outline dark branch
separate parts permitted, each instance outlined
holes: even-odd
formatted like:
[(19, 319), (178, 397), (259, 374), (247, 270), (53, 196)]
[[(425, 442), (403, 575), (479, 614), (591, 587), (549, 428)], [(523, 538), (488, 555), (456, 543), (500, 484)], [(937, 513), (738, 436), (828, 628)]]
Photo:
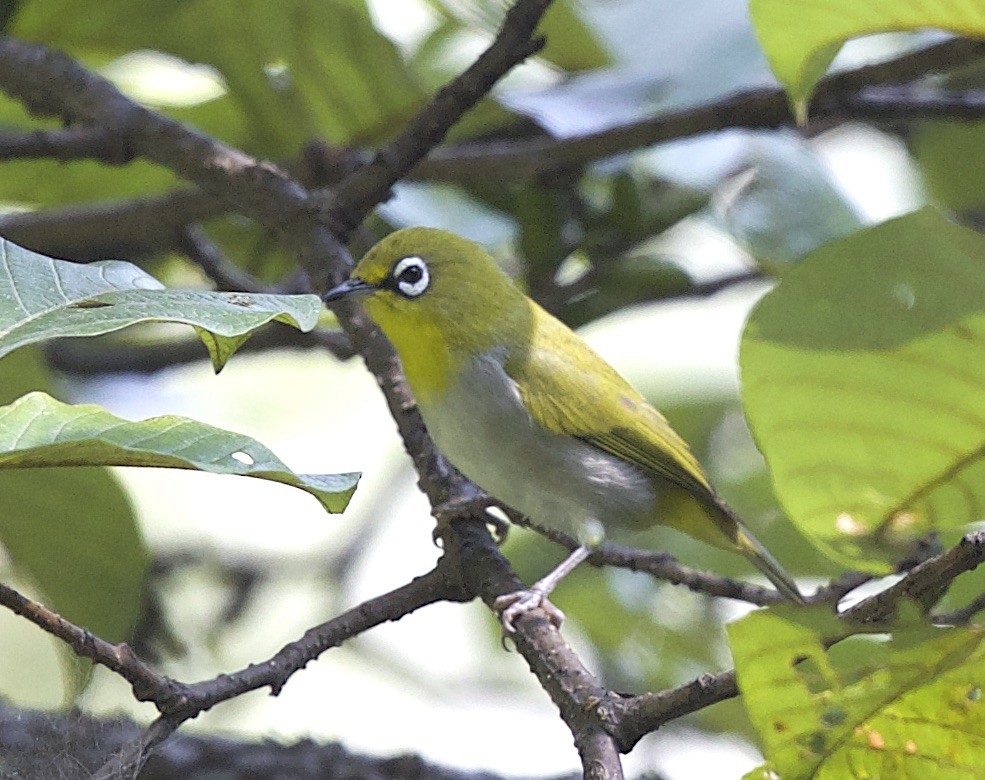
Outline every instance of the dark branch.
[(714, 675), (704, 675), (690, 682), (675, 688), (621, 700), (615, 706), (617, 714), (617, 740), (621, 750), (626, 753), (644, 736), (655, 731), (668, 722), (719, 702), (738, 696), (739, 692), (734, 669)]
[(940, 600), (955, 578), (964, 573), (975, 569), (985, 561), (985, 531), (965, 535), (957, 546), (916, 566), (901, 580), (885, 590), (855, 605), (844, 613), (843, 618), (851, 623), (872, 624), (892, 620), (900, 603), (907, 601), (916, 603), (927, 613)]
[(0, 161), (19, 158), (38, 159), (55, 159), (61, 161), (69, 161), (79, 159), (94, 159), (110, 165), (122, 165), (132, 161), (132, 153), (120, 145), (120, 133), (114, 128), (74, 127), (69, 129), (36, 130), (18, 134), (0, 134)]
[(916, 84), (866, 87), (846, 100), (846, 111), (855, 118), (880, 123), (907, 121), (922, 119), (944, 119), (966, 121), (981, 120), (985, 115), (985, 90), (948, 90)]
[[(581, 166), (605, 157), (663, 142), (734, 127), (771, 128), (792, 124), (786, 98), (778, 87), (743, 92), (712, 103), (569, 139), (542, 138), (466, 144), (435, 149), (409, 172), (407, 178), (474, 184), (495, 175), (497, 181), (526, 181), (547, 169), (566, 166)], [(78, 260), (138, 256), (179, 247), (180, 230), (186, 224), (214, 217), (233, 209), (234, 204), (200, 191), (182, 189), (174, 193), (106, 206), (88, 206), (0, 216), (0, 232), (21, 245), (55, 256)], [(878, 86), (902, 82), (965, 65), (985, 56), (983, 44), (957, 39), (850, 72), (829, 76), (821, 81), (811, 112), (813, 122), (866, 118), (872, 121), (899, 121), (899, 112), (884, 106), (893, 90), (907, 87)], [(350, 164), (349, 157), (330, 149), (323, 165), (313, 167), (312, 184), (336, 186), (342, 157)], [(338, 199), (331, 208), (349, 208)], [(954, 105), (957, 114), (973, 111)]]
[(531, 37), (552, 0), (519, 0), (509, 10), (494, 41), (469, 68), (437, 92), (431, 101), (416, 114), (395, 139), (377, 153), (372, 161), (345, 179), (326, 205), (325, 216), (341, 236), (347, 236), (369, 213), (375, 205), (387, 199), (390, 188), (441, 142), (454, 124), (482, 98), (488, 94), (498, 80), (515, 66), (542, 48), (544, 39)]
[[(352, 752), (339, 742), (316, 742), (305, 738), (289, 745), (270, 740), (260, 742), (214, 736), (176, 734), (148, 760), (143, 778), (214, 777), (260, 780), (323, 780), (340, 777), (358, 780), (385, 778), (402, 780), (499, 780), (499, 776), (486, 772), (463, 771), (439, 766), (413, 754), (383, 758)], [(76, 710), (69, 712), (42, 712), (0, 705), (0, 750), (5, 778), (58, 778), (65, 780), (84, 777), (92, 780), (92, 775), (111, 753), (115, 753), (139, 736), (140, 725), (125, 718), (95, 718)], [(134, 775), (118, 771), (112, 778), (118, 780)], [(118, 756), (114, 761), (115, 768), (121, 768)]]
[[(915, 567), (901, 580), (889, 588), (863, 600), (840, 615), (846, 627), (843, 635), (824, 639), (828, 646), (860, 630), (869, 631), (893, 619), (900, 604), (905, 601), (914, 602), (929, 610), (949, 587), (955, 578), (985, 562), (985, 531), (967, 535), (955, 547)], [(667, 722), (709, 705), (739, 695), (733, 670), (711, 676), (706, 675), (678, 688), (619, 700), (614, 706), (617, 726), (615, 733), (621, 750), (628, 751), (643, 736), (654, 731)]]
[(158, 697), (166, 697), (174, 694), (177, 685), (167, 678), (158, 674), (141, 662), (126, 643), (113, 644), (66, 620), (56, 613), (40, 604), (29, 599), (8, 586), (0, 584), (0, 604), (30, 621), (46, 632), (66, 643), (76, 655), (104, 666), (117, 673), (131, 684), (135, 698), (142, 702)]
[(226, 258), (221, 249), (205, 232), (198, 224), (192, 223), (183, 228), (181, 232), (181, 244), (186, 256), (201, 269), (214, 284), (217, 290), (235, 292), (268, 293), (277, 292), (274, 288), (260, 283), (257, 279), (240, 269)]
[[(535, 610), (517, 619), (516, 632), (510, 636), (533, 673), (554, 702), (574, 737), (586, 777), (622, 778), (617, 746), (610, 732), (614, 725), (611, 694), (584, 666), (542, 610)], [(462, 559), (461, 571), (466, 589), (479, 593), (489, 607), (500, 596), (523, 587), (489, 534), (482, 516), (467, 522), (453, 522), (444, 527), (443, 539), (449, 556)]]
[[(735, 580), (681, 564), (670, 554), (605, 543), (591, 554), (587, 562), (595, 567), (611, 566), (648, 573), (658, 579), (686, 587), (693, 591), (712, 596), (730, 598), (761, 606), (783, 602), (782, 596), (774, 589)], [(536, 524), (512, 511), (506, 510), (507, 515), (513, 523), (531, 528), (546, 537), (570, 550), (574, 550), (579, 545), (576, 539), (560, 530)]]

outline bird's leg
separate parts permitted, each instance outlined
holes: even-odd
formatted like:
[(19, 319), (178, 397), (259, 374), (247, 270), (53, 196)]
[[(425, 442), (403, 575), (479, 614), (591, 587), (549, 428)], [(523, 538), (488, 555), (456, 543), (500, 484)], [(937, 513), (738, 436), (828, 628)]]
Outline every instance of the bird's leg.
[(579, 546), (554, 569), (528, 589), (516, 591), (499, 597), (494, 601), (494, 608), (499, 614), (505, 633), (515, 633), (514, 621), (523, 614), (538, 608), (544, 609), (551, 623), (557, 628), (563, 623), (564, 613), (552, 604), (547, 598), (559, 582), (591, 554), (591, 548), (584, 546)]

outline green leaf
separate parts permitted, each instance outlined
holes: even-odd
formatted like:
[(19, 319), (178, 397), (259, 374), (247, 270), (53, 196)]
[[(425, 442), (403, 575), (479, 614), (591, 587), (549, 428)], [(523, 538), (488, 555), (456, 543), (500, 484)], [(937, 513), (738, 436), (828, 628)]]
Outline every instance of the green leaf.
[(831, 615), (780, 608), (756, 612), (728, 627), (743, 701), (761, 737), (769, 769), (786, 780), (898, 777), (970, 778), (976, 776), (985, 744), (985, 705), (980, 701), (983, 630), (916, 628), (901, 629), (888, 643), (868, 637), (855, 637), (825, 651), (822, 639), (836, 621)]
[(930, 530), (955, 528), (980, 518), (985, 501), (985, 366), (981, 356), (985, 337), (985, 237), (951, 223), (933, 209), (925, 209), (821, 247), (785, 273), (780, 284), (757, 304), (743, 334), (740, 353), (744, 407), (751, 429), (765, 457), (781, 503), (792, 521), (821, 549), (845, 564), (887, 572), (907, 545)]
[(783, 85), (799, 116), (805, 116), (807, 102), (816, 85), (845, 41), (851, 38), (883, 32), (939, 28), (963, 36), (978, 38), (985, 37), (985, 6), (979, 3), (956, 3), (945, 0), (869, 0), (863, 3), (852, 0), (803, 0), (794, 3), (787, 0), (751, 0), (751, 15), (760, 41), (775, 74)]
[(61, 615), (110, 641), (129, 640), (137, 617), (148, 554), (125, 493), (107, 470), (95, 468), (8, 470), (0, 467), (0, 540), (17, 566), (28, 572), (46, 597), (46, 602)]
[(123, 420), (94, 405), (66, 405), (43, 393), (31, 393), (0, 409), (0, 469), (87, 465), (165, 467), (253, 477), (282, 483), (304, 490), (319, 500), (328, 512), (343, 512), (360, 478), (357, 473), (307, 475), (295, 474), (266, 447), (252, 438), (177, 416), (162, 416), (138, 422)]
[(980, 153), (985, 137), (985, 122), (934, 121), (921, 123), (916, 126), (912, 140), (913, 152), (919, 163), (924, 183), (932, 201), (957, 212), (978, 208), (985, 204), (985, 160)]
[(155, 279), (134, 265), (120, 261), (104, 261), (88, 264), (78, 264), (49, 258), (0, 239), (0, 358), (21, 346), (55, 338), (101, 335), (143, 322), (175, 322), (193, 325), (202, 337), (217, 372), (254, 330), (274, 319), (308, 332), (315, 326), (322, 305), (315, 295), (295, 296), (167, 290)]

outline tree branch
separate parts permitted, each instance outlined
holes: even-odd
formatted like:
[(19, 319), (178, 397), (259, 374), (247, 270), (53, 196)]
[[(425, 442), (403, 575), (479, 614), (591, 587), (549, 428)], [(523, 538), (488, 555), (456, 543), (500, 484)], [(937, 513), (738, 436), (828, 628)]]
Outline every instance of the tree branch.
[(325, 217), (341, 236), (347, 236), (369, 213), (374, 206), (388, 198), (389, 189), (441, 142), (452, 126), (483, 97), (489, 93), (497, 81), (511, 69), (542, 48), (544, 39), (531, 37), (552, 0), (518, 0), (508, 11), (493, 42), (468, 69), (438, 91), (429, 103), (419, 111), (394, 140), (378, 152), (370, 163), (358, 169), (344, 180), (325, 206)]
[[(916, 602), (928, 610), (946, 591), (955, 578), (985, 562), (985, 531), (966, 535), (955, 547), (915, 567), (902, 579), (892, 586), (863, 600), (839, 615), (845, 626), (844, 635), (827, 640), (832, 644), (861, 630), (868, 631), (879, 624), (892, 620), (903, 601)], [(618, 700), (613, 706), (615, 729), (614, 733), (621, 750), (628, 751), (645, 735), (654, 731), (669, 721), (739, 694), (734, 671), (728, 671), (713, 675), (706, 675), (677, 688)]]
[(55, 159), (63, 162), (80, 159), (94, 159), (110, 165), (122, 165), (131, 162), (133, 158), (131, 152), (121, 146), (119, 132), (114, 128), (97, 128), (85, 126), (64, 129), (36, 130), (23, 133), (0, 133), (0, 161), (12, 159)]
[[(775, 589), (742, 582), (681, 564), (671, 554), (605, 543), (592, 552), (586, 562), (596, 567), (611, 566), (647, 573), (658, 579), (686, 587), (693, 591), (712, 596), (729, 598), (761, 606), (782, 602), (783, 598)], [(557, 529), (537, 524), (509, 509), (503, 509), (512, 523), (530, 528), (571, 551), (579, 546), (578, 541), (572, 536)]]
[[(435, 149), (411, 169), (405, 178), (471, 184), (486, 182), (492, 174), (499, 182), (525, 181), (551, 168), (583, 165), (610, 156), (659, 143), (735, 127), (774, 128), (793, 123), (784, 94), (778, 87), (745, 91), (711, 103), (570, 139), (543, 138), (469, 143)], [(234, 204), (198, 190), (177, 190), (170, 194), (103, 206), (86, 206), (0, 216), (0, 233), (25, 246), (58, 257), (77, 260), (138, 256), (179, 247), (180, 229), (188, 223), (206, 220), (234, 209)], [(838, 119), (868, 119), (872, 121), (900, 121), (902, 111), (886, 107), (893, 90), (907, 87), (881, 86), (963, 66), (985, 56), (984, 44), (963, 40), (953, 40), (877, 64), (826, 77), (820, 83), (810, 112), (814, 123)], [(312, 185), (336, 186), (340, 172), (351, 164), (350, 158), (329, 147), (320, 165), (310, 165)], [(392, 174), (381, 151), (380, 184)], [(328, 208), (349, 209), (345, 202), (325, 196)], [(972, 114), (972, 109), (953, 104), (956, 115)]]

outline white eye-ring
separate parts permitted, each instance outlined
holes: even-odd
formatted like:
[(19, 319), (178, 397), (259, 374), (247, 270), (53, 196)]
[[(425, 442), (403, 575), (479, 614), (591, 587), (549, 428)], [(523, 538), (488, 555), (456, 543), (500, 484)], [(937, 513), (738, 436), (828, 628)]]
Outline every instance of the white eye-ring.
[(409, 256), (400, 260), (395, 266), (392, 273), (392, 277), (399, 292), (408, 297), (417, 297), (427, 290), (430, 282), (430, 277), (426, 262), (422, 258), (415, 256)]

